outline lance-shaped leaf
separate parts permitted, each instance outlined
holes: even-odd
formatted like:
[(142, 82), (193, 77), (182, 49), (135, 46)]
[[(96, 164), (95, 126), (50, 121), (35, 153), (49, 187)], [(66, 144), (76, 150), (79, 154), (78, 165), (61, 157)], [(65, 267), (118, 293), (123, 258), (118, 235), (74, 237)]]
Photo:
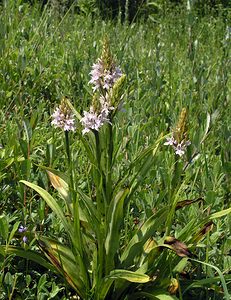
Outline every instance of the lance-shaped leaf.
[[(220, 281), (220, 277), (219, 276), (215, 276), (217, 277), (208, 278), (197, 280), (192, 281), (192, 283), (185, 288), (183, 292), (183, 294), (184, 294), (189, 290), (193, 288), (201, 288), (206, 287), (210, 289), (210, 290), (216, 288), (216, 290), (219, 289), (222, 293), (222, 288), (216, 284)], [(224, 275), (224, 278), (226, 282), (231, 280), (231, 275)]]
[(106, 275), (114, 266), (114, 257), (116, 253), (119, 249), (120, 239), (119, 240), (120, 232), (120, 227), (124, 217), (123, 213), (124, 201), (126, 197), (129, 192), (129, 189), (125, 189), (123, 190), (122, 190), (116, 195), (114, 200), (112, 200), (108, 211), (109, 225), (108, 232), (105, 243), (106, 257)]
[(178, 238), (182, 240), (187, 240), (187, 243), (193, 243), (198, 241), (203, 238), (208, 231), (212, 230), (213, 226), (212, 225), (212, 220), (222, 217), (223, 217), (231, 213), (231, 208), (229, 208), (218, 212), (214, 213), (209, 216), (206, 216), (203, 220), (198, 223), (193, 219), (188, 222), (178, 235)]
[(15, 255), (23, 258), (28, 259), (35, 262), (51, 271), (55, 272), (56, 270), (53, 266), (53, 265), (49, 263), (45, 257), (37, 252), (30, 250), (25, 250), (20, 247), (12, 246), (7, 246), (9, 247), (4, 246), (0, 246), (0, 253), (7, 254), (13, 254)]
[(208, 263), (205, 263), (205, 262), (194, 259), (192, 259), (190, 260), (201, 264), (212, 268), (216, 271), (220, 278), (221, 283), (223, 287), (224, 294), (224, 298), (222, 299), (229, 300), (231, 299), (231, 295), (229, 293), (225, 279), (225, 278), (220, 269), (217, 267)]
[(135, 272), (127, 270), (121, 269), (117, 269), (110, 272), (109, 276), (106, 276), (103, 280), (101, 284), (100, 291), (100, 298), (98, 299), (105, 299), (107, 295), (107, 293), (112, 284), (114, 283), (114, 289), (116, 290), (115, 299), (121, 299), (121, 295), (123, 294), (126, 289), (128, 289), (131, 284), (131, 283), (135, 283), (139, 284), (146, 283), (152, 281), (152, 278), (146, 274), (140, 269), (139, 269)]
[[(69, 191), (68, 180), (67, 176), (59, 171), (49, 168), (50, 167), (38, 166), (41, 168), (45, 170), (46, 170), (53, 187), (56, 189), (65, 201), (70, 213), (73, 214), (73, 208), (70, 197)], [(86, 226), (90, 225), (94, 226), (99, 223), (96, 216), (97, 214), (96, 208), (93, 203), (90, 197), (89, 197), (84, 193), (77, 186), (76, 191), (80, 194), (81, 198), (79, 210), (79, 217), (82, 225), (86, 227)], [(86, 221), (88, 221), (88, 224), (86, 224)]]
[(231, 213), (231, 206), (230, 208), (217, 212), (209, 216), (210, 221), (211, 220), (225, 216), (230, 213)]
[(5, 215), (1, 215), (0, 218), (0, 236), (6, 241), (8, 239), (9, 229), (9, 223), (7, 217)]
[(130, 282), (139, 283), (146, 283), (150, 281), (151, 281), (151, 279), (148, 275), (140, 273), (130, 271), (121, 269), (118, 269), (111, 271), (109, 276), (106, 277), (109, 278), (110, 278), (118, 280), (118, 279), (122, 279), (126, 280)]
[(55, 169), (45, 166), (37, 164), (34, 165), (38, 166), (41, 169), (47, 172), (48, 171), (55, 175), (59, 177), (68, 184), (69, 184), (69, 179), (67, 175), (66, 174), (59, 171)]
[(35, 190), (46, 202), (48, 205), (52, 210), (58, 217), (62, 223), (67, 233), (73, 238), (73, 229), (69, 223), (68, 222), (63, 212), (63, 210), (61, 206), (58, 203), (47, 191), (40, 187), (35, 184), (29, 182), (24, 180), (21, 180), (20, 182)]
[(80, 269), (77, 263), (74, 255), (70, 248), (60, 243), (55, 240), (45, 237), (40, 237), (38, 241), (39, 246), (49, 260), (52, 264), (58, 271), (58, 272), (62, 274), (66, 280), (77, 292), (80, 297), (84, 299), (86, 292), (86, 287), (82, 278), (81, 279), (81, 274)]

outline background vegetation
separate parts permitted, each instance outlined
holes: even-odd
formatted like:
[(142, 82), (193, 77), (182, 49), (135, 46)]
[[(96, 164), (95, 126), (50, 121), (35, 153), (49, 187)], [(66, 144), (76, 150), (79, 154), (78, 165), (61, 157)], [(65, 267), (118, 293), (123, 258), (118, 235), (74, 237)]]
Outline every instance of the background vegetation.
[[(188, 1), (188, 10), (186, 1), (137, 1), (133, 7), (129, 1), (108, 2), (108, 7), (101, 1), (52, 1), (45, 1), (1, 1), (0, 28), (0, 183), (0, 245), (20, 245), (26, 249), (37, 249), (34, 232), (62, 238), (64, 229), (53, 213), (38, 195), (18, 182), (23, 179), (38, 184), (50, 192), (55, 194), (46, 174), (38, 165), (43, 165), (65, 172), (67, 168), (62, 135), (50, 125), (50, 115), (63, 96), (67, 96), (80, 113), (89, 107), (92, 91), (88, 83), (91, 66), (100, 55), (103, 38), (108, 35), (111, 45), (111, 49), (127, 79), (123, 109), (118, 113), (116, 122), (120, 132), (118, 139), (122, 144), (123, 153), (118, 161), (122, 166), (134, 160), (135, 154), (154, 142), (161, 133), (166, 134), (173, 129), (184, 106), (188, 111), (188, 135), (192, 144), (182, 164), (189, 167), (184, 185), (180, 192), (178, 201), (200, 199), (197, 203), (177, 211), (171, 233), (177, 238), (182, 229), (193, 219), (201, 220), (210, 214), (230, 207), (231, 185), (231, 164), (230, 45), (230, 9), (228, 1)], [(0, 299), (70, 299), (72, 292), (60, 277), (31, 261), (10, 255), (0, 250)], [(131, 204), (127, 223), (132, 232), (155, 211), (172, 203), (172, 182), (175, 158), (172, 149), (162, 145), (143, 185), (137, 191)], [(211, 229), (193, 251), (200, 260), (216, 266), (221, 270), (230, 292), (231, 272), (231, 217), (228, 215), (215, 221)], [(223, 293), (216, 270), (209, 266), (193, 265), (181, 274), (182, 288), (185, 292), (183, 299), (223, 299)], [(73, 140), (74, 160), (78, 162), (78, 179), (83, 185), (87, 175), (84, 165), (86, 158), (80, 150), (78, 141)], [(22, 236), (17, 229), (20, 223), (28, 227), (28, 244), (23, 243)], [(187, 289), (194, 281), (198, 280), (194, 288)]]

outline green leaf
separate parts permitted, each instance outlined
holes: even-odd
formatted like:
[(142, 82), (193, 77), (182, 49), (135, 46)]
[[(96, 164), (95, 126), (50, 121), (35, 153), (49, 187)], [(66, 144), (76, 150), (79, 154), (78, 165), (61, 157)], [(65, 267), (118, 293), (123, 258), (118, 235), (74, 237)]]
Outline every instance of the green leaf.
[(32, 280), (31, 275), (27, 274), (25, 277), (27, 287), (28, 286), (29, 286)]
[(79, 120), (83, 119), (82, 118), (82, 117), (72, 104), (66, 97), (65, 100), (68, 105), (72, 111), (76, 116), (78, 119)]
[(64, 215), (62, 207), (56, 202), (56, 201), (47, 191), (40, 187), (34, 184), (24, 180), (21, 180), (20, 182), (35, 190), (36, 192), (40, 194), (41, 197), (45, 200), (48, 205), (54, 212), (58, 217), (62, 223), (67, 233), (70, 234), (71, 237), (73, 237), (73, 229), (69, 223)]
[(12, 246), (8, 246), (7, 248), (4, 246), (0, 246), (0, 252), (4, 252), (6, 254), (13, 254), (17, 256), (31, 260), (48, 269), (49, 271), (49, 269), (54, 272), (55, 270), (55, 268), (49, 263), (47, 261), (42, 255), (34, 251), (30, 250), (25, 250), (20, 247)]
[(118, 279), (122, 279), (126, 280), (130, 282), (139, 283), (146, 283), (150, 281), (151, 279), (148, 275), (134, 272), (126, 270), (123, 270), (117, 269), (112, 271), (111, 271), (109, 276), (105, 277), (107, 278)]
[(40, 277), (37, 287), (38, 290), (42, 290), (46, 283), (47, 279), (46, 277), (48, 276), (45, 274), (44, 274)]
[(230, 208), (217, 212), (211, 215), (210, 215), (209, 219), (211, 220), (225, 216), (230, 213), (231, 213), (231, 206)]
[(153, 235), (154, 235), (155, 231), (159, 229), (160, 226), (164, 223), (165, 223), (167, 215), (168, 215), (168, 208), (164, 208), (160, 210), (157, 213), (152, 215), (141, 227), (133, 237), (130, 241), (122, 254), (121, 258), (121, 262), (127, 267), (128, 267), (133, 264), (133, 260), (137, 255), (141, 255), (143, 252), (143, 247), (147, 240)]
[(72, 203), (69, 191), (69, 181), (68, 176), (67, 176), (63, 173), (57, 170), (45, 166), (37, 165), (40, 168), (46, 171), (52, 185), (58, 192), (62, 199), (64, 199), (65, 203), (67, 207), (68, 211), (69, 214), (73, 212), (72, 205)]
[(211, 116), (208, 112), (207, 115), (207, 117), (205, 129), (204, 134), (202, 138), (200, 143), (202, 144), (206, 138), (208, 134), (210, 126), (211, 120)]
[(17, 222), (13, 225), (13, 228), (10, 234), (8, 242), (9, 244), (13, 238), (15, 234), (18, 229), (18, 227), (20, 223), (19, 221)]
[(45, 237), (40, 237), (38, 241), (40, 247), (46, 256), (53, 265), (64, 277), (71, 286), (77, 291), (78, 295), (84, 299), (84, 296), (86, 292), (86, 287), (82, 278), (81, 279), (81, 274), (80, 269), (77, 263), (74, 255), (70, 248), (55, 240)]
[(114, 257), (116, 253), (119, 249), (120, 241), (119, 236), (120, 238), (120, 227), (124, 217), (123, 213), (124, 201), (126, 197), (129, 192), (129, 189), (124, 189), (119, 192), (111, 202), (108, 212), (109, 224), (109, 228), (105, 243), (106, 257), (106, 275), (114, 266)]
[(68, 184), (69, 184), (69, 180), (67, 175), (59, 171), (49, 167), (37, 164), (34, 165), (38, 166), (41, 169), (46, 171), (46, 172), (48, 171), (59, 177)]
[[(132, 186), (130, 196), (129, 194), (128, 200), (129, 200), (136, 190), (146, 177), (149, 170), (153, 163), (153, 159), (157, 152), (160, 142), (167, 136), (161, 136), (155, 143), (155, 144), (148, 147), (140, 153), (130, 165), (125, 174), (123, 174), (123, 178), (117, 183), (117, 186), (122, 186), (128, 179), (130, 182), (130, 186)], [(131, 177), (132, 179), (129, 178)]]
[(5, 241), (7, 240), (9, 232), (9, 226), (7, 218), (5, 215), (1, 215), (0, 218), (0, 234)]

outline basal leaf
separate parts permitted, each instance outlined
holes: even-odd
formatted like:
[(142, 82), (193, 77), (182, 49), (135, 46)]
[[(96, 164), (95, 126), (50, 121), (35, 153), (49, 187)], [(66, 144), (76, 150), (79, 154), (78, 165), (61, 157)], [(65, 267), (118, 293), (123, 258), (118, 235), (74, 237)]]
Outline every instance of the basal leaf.
[(76, 290), (79, 295), (84, 298), (86, 291), (86, 287), (83, 280), (81, 276), (80, 268), (73, 253), (70, 248), (62, 244), (55, 240), (45, 237), (40, 237), (38, 241), (40, 247), (46, 256), (53, 265), (65, 278), (70, 285)]
[(8, 246), (7, 248), (4, 246), (0, 246), (0, 252), (4, 252), (6, 254), (13, 254), (17, 256), (31, 260), (46, 268), (51, 271), (55, 272), (55, 268), (48, 262), (47, 261), (43, 256), (37, 252), (30, 250), (25, 250), (20, 247), (12, 246)]
[(69, 236), (73, 236), (73, 230), (71, 226), (68, 222), (63, 212), (63, 210), (61, 206), (58, 203), (47, 191), (40, 187), (34, 184), (24, 180), (21, 180), (20, 182), (35, 190), (46, 202), (48, 205), (54, 212), (58, 217), (62, 223), (67, 233), (71, 235)]

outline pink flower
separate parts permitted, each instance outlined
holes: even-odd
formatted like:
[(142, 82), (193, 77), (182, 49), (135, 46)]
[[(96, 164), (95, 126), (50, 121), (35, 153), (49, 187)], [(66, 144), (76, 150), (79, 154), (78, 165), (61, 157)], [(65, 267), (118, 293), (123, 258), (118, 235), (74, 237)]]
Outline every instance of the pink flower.
[(172, 146), (176, 154), (180, 156), (180, 157), (184, 155), (187, 147), (192, 143), (188, 140), (189, 141), (184, 141), (184, 140), (179, 143), (175, 140), (173, 136), (170, 137), (168, 137), (166, 143), (165, 141), (164, 145), (168, 145)]
[(180, 157), (184, 155), (185, 153), (186, 148), (185, 145), (181, 144), (183, 143), (178, 143), (176, 147), (174, 147), (175, 153), (180, 156)]
[(90, 107), (90, 112), (88, 112), (84, 111), (84, 116), (80, 121), (84, 127), (84, 128), (82, 131), (83, 135), (91, 130), (94, 130), (99, 131), (100, 127), (104, 125), (104, 123), (110, 123), (109, 116), (110, 111), (114, 109), (114, 107), (110, 106), (105, 100), (104, 103), (101, 97), (101, 109), (100, 113), (96, 113), (93, 108), (94, 107)]
[(75, 123), (74, 116), (69, 110), (63, 109), (62, 104), (57, 108), (56, 108), (53, 114), (52, 115), (53, 120), (52, 120), (51, 124), (55, 126), (54, 127), (63, 129), (65, 131), (75, 131)]
[(88, 133), (91, 129), (94, 130), (98, 131), (99, 129), (103, 124), (101, 117), (94, 112), (93, 107), (91, 107), (89, 112), (84, 111), (84, 116), (80, 121), (84, 127), (83, 131), (82, 132), (83, 134)]
[(111, 70), (108, 70), (104, 69), (103, 61), (100, 59), (98, 59), (97, 63), (92, 65), (92, 70), (90, 73), (91, 77), (91, 81), (90, 79), (89, 83), (93, 84), (93, 91), (99, 90), (101, 88), (105, 90), (108, 90), (113, 87), (114, 83), (122, 76), (122, 72), (120, 68), (118, 67), (113, 66), (112, 65)]

